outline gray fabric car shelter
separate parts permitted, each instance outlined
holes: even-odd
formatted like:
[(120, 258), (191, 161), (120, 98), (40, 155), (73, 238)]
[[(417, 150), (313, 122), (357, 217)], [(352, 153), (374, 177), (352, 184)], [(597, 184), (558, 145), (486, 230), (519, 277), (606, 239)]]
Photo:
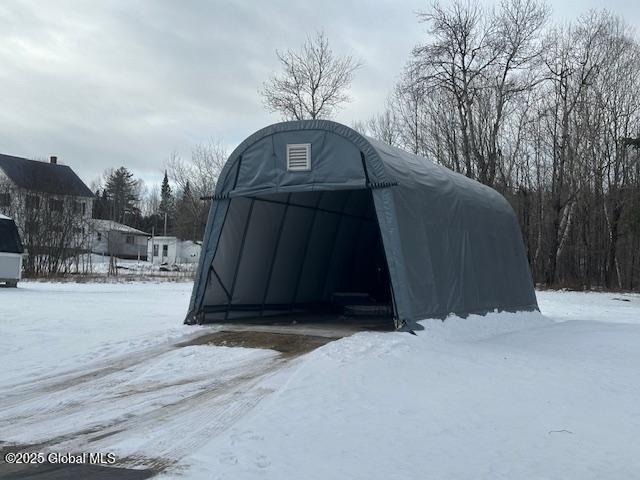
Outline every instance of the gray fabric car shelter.
[[(232, 321), (239, 318), (262, 317), (290, 312), (300, 314), (321, 311), (345, 312), (341, 299), (387, 309), (397, 328), (418, 328), (417, 320), (500, 310), (516, 311), (538, 309), (518, 222), (508, 202), (496, 191), (433, 162), (362, 135), (343, 125), (325, 119), (277, 123), (252, 134), (235, 149), (222, 170), (213, 198), (186, 324)], [(309, 162), (300, 169), (294, 150)]]

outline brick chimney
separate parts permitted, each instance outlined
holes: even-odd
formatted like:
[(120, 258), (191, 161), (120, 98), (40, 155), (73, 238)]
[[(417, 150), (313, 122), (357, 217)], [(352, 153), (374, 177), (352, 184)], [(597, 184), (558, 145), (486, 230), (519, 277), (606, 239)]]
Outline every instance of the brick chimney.
[(50, 156), (50, 163), (53, 164), (57, 164), (57, 156)]

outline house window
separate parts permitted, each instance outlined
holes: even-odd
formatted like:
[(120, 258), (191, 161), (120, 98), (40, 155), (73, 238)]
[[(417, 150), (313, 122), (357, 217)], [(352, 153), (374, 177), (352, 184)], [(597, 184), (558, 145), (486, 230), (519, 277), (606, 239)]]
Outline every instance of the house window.
[(153, 245), (153, 256), (156, 257), (158, 256), (159, 246), (159, 245), (155, 244), (157, 245)]
[(162, 253), (163, 257), (167, 257), (168, 255), (168, 245), (166, 244), (165, 243), (162, 247)]
[(26, 195), (25, 205), (28, 210), (34, 210), (39, 208), (39, 203), (40, 198), (36, 195)]
[(11, 198), (10, 193), (0, 193), (0, 207), (6, 207), (10, 206), (10, 204)]
[(132, 245), (135, 243), (134, 240), (134, 236), (132, 235), (127, 235), (126, 238), (126, 243)]
[(83, 217), (86, 213), (86, 203), (77, 201), (73, 201), (73, 213), (76, 214), (81, 214)]
[(97, 232), (97, 240), (98, 242), (102, 241), (102, 234), (101, 232)]
[(63, 209), (63, 201), (59, 199), (55, 199), (51, 198), (50, 200), (49, 198), (49, 210), (54, 211), (61, 212)]

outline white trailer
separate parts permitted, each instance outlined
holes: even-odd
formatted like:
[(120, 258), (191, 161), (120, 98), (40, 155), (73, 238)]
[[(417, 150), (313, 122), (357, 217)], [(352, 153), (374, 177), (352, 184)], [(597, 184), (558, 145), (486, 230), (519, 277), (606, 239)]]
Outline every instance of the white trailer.
[(21, 278), (23, 246), (16, 226), (13, 220), (5, 216), (0, 214), (0, 284), (3, 283), (7, 286), (16, 287), (18, 282)]

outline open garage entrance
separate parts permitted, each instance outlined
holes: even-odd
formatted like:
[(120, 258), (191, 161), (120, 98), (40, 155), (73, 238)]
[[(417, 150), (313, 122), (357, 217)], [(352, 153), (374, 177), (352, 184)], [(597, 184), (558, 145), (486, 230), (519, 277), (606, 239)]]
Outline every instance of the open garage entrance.
[(227, 322), (239, 319), (268, 322), (282, 319), (282, 315), (295, 314), (296, 321), (328, 322), (338, 318), (342, 321), (388, 323), (389, 328), (393, 327), (393, 299), (386, 258), (371, 193), (369, 189), (277, 193), (231, 198), (210, 270), (202, 308), (206, 322)]

